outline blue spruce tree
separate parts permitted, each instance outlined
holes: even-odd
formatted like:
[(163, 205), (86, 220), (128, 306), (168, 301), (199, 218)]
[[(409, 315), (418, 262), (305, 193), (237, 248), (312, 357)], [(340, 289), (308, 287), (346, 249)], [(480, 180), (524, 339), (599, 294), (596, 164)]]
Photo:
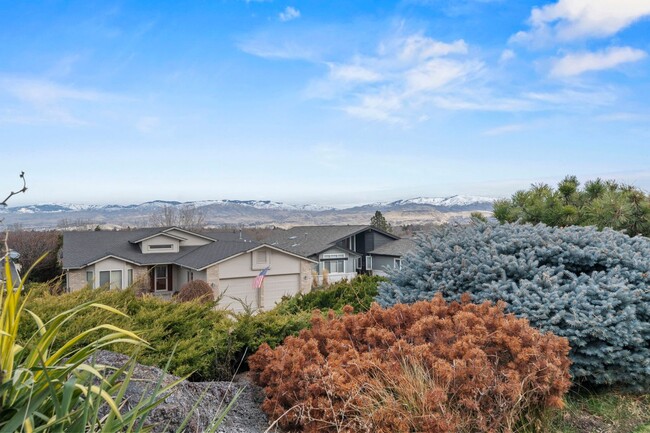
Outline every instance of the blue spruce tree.
[(567, 338), (571, 344), (572, 373), (575, 380), (595, 384), (611, 384), (648, 390), (650, 386), (650, 239), (639, 236), (634, 238), (607, 228), (601, 232), (591, 227), (554, 228), (543, 225), (525, 225), (513, 224), (495, 225), (477, 223), (466, 227), (445, 227), (419, 239), (417, 250), (405, 259), (401, 269), (392, 270), (389, 281), (380, 285), (377, 301), (384, 306), (430, 299), (439, 291), (447, 300), (458, 300), (463, 293), (470, 293), (475, 302), (504, 300), (507, 304), (507, 310), (530, 321), (533, 326)]

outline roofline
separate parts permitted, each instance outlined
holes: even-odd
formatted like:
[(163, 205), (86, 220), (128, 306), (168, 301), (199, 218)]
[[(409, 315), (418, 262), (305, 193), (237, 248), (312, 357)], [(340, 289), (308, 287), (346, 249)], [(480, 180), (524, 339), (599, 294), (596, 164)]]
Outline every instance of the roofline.
[(314, 263), (318, 263), (318, 261), (313, 260), (303, 256), (293, 253), (287, 251), (268, 244), (263, 243), (255, 247), (241, 252), (227, 257), (215, 262), (209, 264), (201, 268), (195, 269), (198, 271), (202, 271), (210, 267), (240, 256), (254, 251), (261, 248), (266, 247), (294, 257)]
[(194, 236), (200, 237), (206, 240), (212, 241), (216, 241), (217, 240), (208, 236), (204, 235), (188, 230), (175, 226), (173, 226), (163, 231), (165, 233), (169, 231), (170, 230), (176, 230), (180, 231), (184, 233), (190, 234)]
[(117, 259), (133, 264), (140, 266), (145, 266), (141, 263), (137, 262), (122, 257), (114, 254), (108, 254), (83, 265), (85, 266), (74, 268), (63, 268), (66, 269), (81, 269), (85, 267), (93, 265), (99, 262), (108, 258), (113, 258)]
[(334, 248), (345, 252), (351, 254), (363, 257), (363, 254), (358, 252), (353, 251), (349, 249), (342, 247), (339, 246), (335, 244), (330, 244), (330, 246), (318, 252), (313, 254), (314, 255), (319, 255), (325, 251), (329, 250)]
[(362, 229), (347, 236), (340, 238), (333, 242), (336, 242), (343, 239), (344, 239), (348, 237), (356, 235), (366, 230), (373, 230), (392, 238), (396, 240), (402, 239), (400, 237), (377, 228), (371, 225), (367, 225)]
[(182, 241), (187, 239), (181, 237), (170, 234), (163, 230), (159, 231), (161, 232), (157, 232), (149, 236), (135, 240), (131, 241), (129, 241), (129, 243), (134, 244), (140, 243), (144, 241), (161, 235)]

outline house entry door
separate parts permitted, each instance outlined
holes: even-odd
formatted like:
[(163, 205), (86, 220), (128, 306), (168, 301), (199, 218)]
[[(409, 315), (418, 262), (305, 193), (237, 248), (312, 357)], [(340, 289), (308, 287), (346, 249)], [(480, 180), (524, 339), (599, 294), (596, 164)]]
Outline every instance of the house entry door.
[(154, 269), (154, 283), (155, 291), (168, 291), (168, 278), (167, 271), (168, 273), (167, 265), (157, 265)]

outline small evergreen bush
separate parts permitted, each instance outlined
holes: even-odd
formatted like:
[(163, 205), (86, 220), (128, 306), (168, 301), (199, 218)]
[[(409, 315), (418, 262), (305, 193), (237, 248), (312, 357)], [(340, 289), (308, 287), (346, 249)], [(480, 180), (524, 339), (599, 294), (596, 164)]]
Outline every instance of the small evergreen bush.
[(214, 303), (214, 293), (209, 283), (203, 280), (193, 280), (182, 285), (176, 298), (180, 302), (184, 302), (197, 301), (205, 303)]
[[(98, 309), (85, 310), (79, 313), (60, 330), (59, 337), (53, 344), (57, 347), (83, 331), (105, 323), (116, 325), (129, 329), (136, 329), (140, 331), (140, 335), (147, 340), (152, 349), (139, 351), (138, 362), (163, 368), (170, 361), (169, 372), (181, 377), (192, 373), (191, 380), (211, 380), (222, 377), (223, 366), (215, 364), (215, 350), (219, 336), (228, 333), (233, 323), (228, 313), (213, 309), (212, 305), (193, 302), (181, 303), (171, 302), (150, 296), (139, 297), (131, 290), (86, 289), (56, 296), (50, 295), (48, 291), (36, 288), (34, 292), (39, 294), (30, 298), (26, 308), (47, 320), (62, 312), (88, 302), (95, 302), (110, 306), (126, 314), (129, 317), (116, 317), (104, 310)], [(34, 323), (26, 323), (20, 334), (23, 341), (36, 330)], [(129, 355), (133, 352), (131, 347), (123, 344), (112, 345), (109, 349)], [(80, 347), (85, 342), (81, 340), (74, 345)], [(176, 350), (173, 359), (169, 359), (175, 346)]]
[(283, 344), (273, 349), (264, 343), (249, 360), (254, 381), (265, 388), (266, 398), (262, 407), (271, 418), (290, 431), (321, 432), (347, 432), (368, 431), (388, 433), (401, 432), (514, 432), (521, 422), (529, 421), (545, 408), (562, 406), (562, 396), (570, 387), (567, 339), (539, 332), (529, 326), (526, 320), (504, 314), (503, 305), (459, 303), (446, 303), (439, 295), (434, 300), (384, 309), (375, 304), (368, 312), (352, 315), (347, 307), (344, 316), (337, 318), (332, 310), (326, 318), (317, 310), (312, 314), (311, 329), (301, 331), (298, 337), (287, 337)]
[(346, 305), (352, 306), (354, 310), (359, 312), (368, 310), (377, 295), (377, 288), (379, 283), (383, 281), (387, 281), (386, 278), (375, 276), (360, 275), (351, 280), (343, 280), (325, 287), (314, 289), (310, 292), (283, 299), (275, 308), (276, 311), (287, 314), (293, 314), (301, 312), (310, 312), (315, 309), (326, 311), (330, 309), (340, 313)]
[(572, 372), (574, 379), (595, 384), (614, 384), (650, 390), (650, 238), (628, 236), (610, 229), (600, 232), (590, 227), (553, 228), (542, 225), (507, 224), (496, 226), (477, 223), (466, 227), (445, 227), (419, 240), (419, 247), (403, 264), (401, 270), (393, 270), (390, 282), (380, 284), (378, 302), (384, 306), (430, 299), (439, 292), (447, 299), (459, 299), (462, 293), (470, 293), (478, 302), (504, 300), (507, 304), (507, 311), (528, 319), (531, 325), (567, 338), (571, 344)]

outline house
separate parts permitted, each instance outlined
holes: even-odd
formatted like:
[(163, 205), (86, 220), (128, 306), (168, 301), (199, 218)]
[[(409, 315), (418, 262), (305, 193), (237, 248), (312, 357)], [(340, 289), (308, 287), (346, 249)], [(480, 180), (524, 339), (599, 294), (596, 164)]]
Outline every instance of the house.
[[(198, 233), (175, 227), (113, 231), (64, 232), (61, 262), (66, 276), (66, 287), (69, 292), (88, 286), (95, 288), (105, 286), (120, 289), (136, 284), (142, 289), (158, 296), (169, 298), (187, 282), (193, 280), (204, 280), (212, 286), (216, 298), (224, 295), (219, 305), (237, 312), (243, 310), (242, 302), (256, 309), (270, 308), (285, 295), (291, 295), (311, 290), (311, 271), (314, 261), (279, 247), (242, 239), (239, 233), (207, 232)], [(254, 289), (254, 281), (261, 271), (269, 267), (261, 289)]]
[[(319, 274), (319, 283), (322, 283), (324, 270), (328, 275), (329, 282), (335, 282), (344, 279), (351, 279), (359, 273), (377, 275), (385, 275), (384, 265), (401, 265), (400, 259), (412, 243), (396, 236), (368, 225), (332, 225), (328, 226), (302, 226), (294, 227), (288, 230), (275, 230), (265, 241), (271, 245), (311, 259), (317, 263), (313, 270)], [(397, 242), (398, 246), (394, 248), (388, 247)]]
[(416, 243), (413, 239), (405, 238), (401, 238), (394, 241), (383, 244), (369, 252), (367, 255), (373, 275), (386, 276), (386, 268), (396, 268), (401, 269), (402, 263), (404, 256), (415, 249)]

